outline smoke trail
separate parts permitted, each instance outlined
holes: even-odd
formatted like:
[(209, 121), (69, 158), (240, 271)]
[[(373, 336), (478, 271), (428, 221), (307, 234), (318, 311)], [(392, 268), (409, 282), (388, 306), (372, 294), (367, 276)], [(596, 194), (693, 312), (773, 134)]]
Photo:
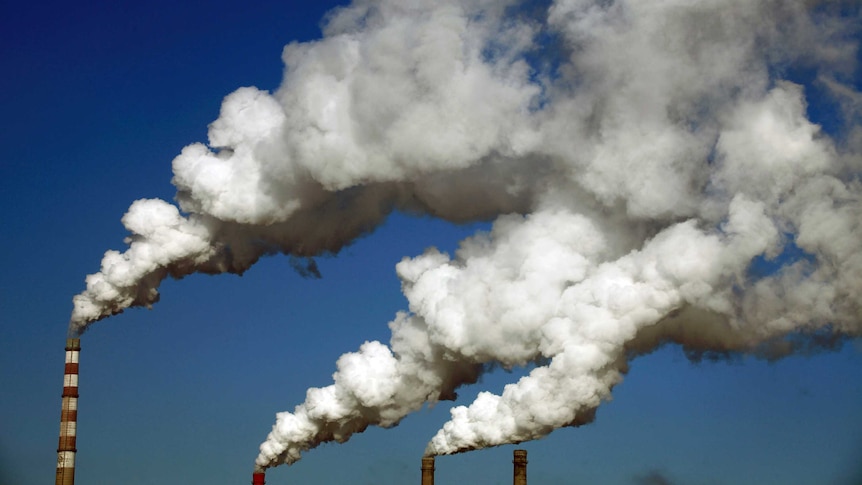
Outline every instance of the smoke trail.
[[(93, 322), (131, 306), (154, 304), (159, 283), (168, 276), (244, 271), (264, 255), (283, 253), (299, 259), (333, 252), (370, 231), (393, 210), (423, 213), (453, 221), (494, 219), (492, 231), (466, 239), (453, 257), (431, 249), (396, 266), (410, 308), (391, 321), (391, 343), (370, 342), (338, 359), (333, 385), (312, 389), (293, 412), (281, 412), (256, 461), (259, 468), (297, 461), (303, 452), (325, 441), (343, 441), (370, 425), (391, 426), (427, 403), (452, 398), (458, 386), (476, 381), (487, 365), (537, 366), (498, 395), (482, 392), (470, 406), (460, 406), (428, 445), (427, 454), (448, 453), (539, 438), (560, 427), (587, 423), (623, 376), (629, 358), (672, 340), (695, 352), (751, 351), (778, 356), (795, 348), (784, 337), (801, 334), (853, 336), (862, 334), (862, 135), (858, 127), (860, 93), (854, 88), (861, 8), (851, 3), (762, 0), (501, 2), (488, 0), (410, 1), (365, 0), (331, 13), (322, 40), (284, 48), (285, 80), (273, 94), (245, 87), (226, 97), (207, 144), (188, 145), (172, 164), (179, 208), (159, 200), (136, 201), (122, 220), (131, 233), (126, 253), (106, 252), (100, 273), (88, 276), (86, 292), (75, 297), (70, 331), (81, 333)], [(829, 135), (808, 118), (805, 89), (791, 80), (799, 73), (812, 73), (844, 117)]]

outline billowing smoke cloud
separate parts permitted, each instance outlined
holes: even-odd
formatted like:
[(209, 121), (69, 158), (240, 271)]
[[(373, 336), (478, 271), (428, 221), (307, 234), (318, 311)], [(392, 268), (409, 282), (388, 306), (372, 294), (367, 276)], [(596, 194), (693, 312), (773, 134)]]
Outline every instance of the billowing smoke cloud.
[[(273, 93), (245, 87), (226, 97), (219, 118), (210, 127), (208, 144), (188, 145), (173, 162), (179, 208), (159, 200), (137, 200), (122, 220), (131, 233), (125, 253), (107, 252), (100, 272), (87, 278), (87, 291), (75, 297), (71, 331), (82, 332), (91, 323), (128, 307), (157, 302), (159, 283), (168, 276), (244, 271), (264, 255), (283, 253), (299, 259), (332, 253), (371, 230), (393, 210), (427, 214), (453, 221), (494, 219), (492, 230), (466, 239), (452, 257), (432, 249), (396, 265), (410, 309), (395, 316), (390, 344), (371, 342), (339, 358), (332, 386), (309, 389), (305, 402), (279, 416), (255, 463), (261, 468), (299, 460), (301, 453), (325, 441), (343, 441), (370, 425), (391, 426), (426, 404), (452, 398), (458, 386), (474, 382), (488, 366), (532, 366), (531, 372), (496, 395), (483, 391), (471, 405), (454, 407), (451, 418), (430, 441), (427, 454), (443, 454), (539, 438), (558, 428), (587, 423), (623, 376), (630, 358), (674, 341), (694, 352), (756, 352), (773, 358), (795, 350), (801, 335), (835, 338), (862, 335), (862, 135), (857, 125), (861, 95), (856, 89), (860, 9), (855, 3), (775, 0), (636, 1), (560, 0), (553, 2), (359, 0), (330, 14), (321, 41), (286, 46), (284, 83)], [(809, 76), (835, 105), (839, 128), (828, 134), (808, 118), (805, 88), (793, 80)]]

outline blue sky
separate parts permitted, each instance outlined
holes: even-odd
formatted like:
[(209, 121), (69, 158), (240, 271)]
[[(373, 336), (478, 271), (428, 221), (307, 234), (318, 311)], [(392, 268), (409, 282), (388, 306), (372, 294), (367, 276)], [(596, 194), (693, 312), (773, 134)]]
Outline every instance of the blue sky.
[[(171, 161), (187, 143), (205, 140), (207, 124), (217, 117), (222, 98), (242, 85), (274, 90), (282, 77), (281, 48), (286, 42), (318, 38), (321, 15), (338, 2), (215, 2), (151, 2), (140, 4), (45, 2), (4, 6), (0, 18), (0, 55), (7, 70), (0, 82), (4, 126), (0, 133), (0, 199), (3, 229), (0, 316), (6, 337), (0, 359), (0, 485), (50, 482), (56, 456), (64, 341), (73, 295), (83, 290), (85, 275), (96, 271), (105, 249), (121, 249), (126, 235), (119, 219), (132, 201), (146, 196), (172, 200)], [(329, 385), (337, 357), (369, 340), (389, 341), (387, 324), (406, 304), (393, 268), (402, 257), (417, 255), (430, 245), (451, 252), (460, 240), (488, 224), (457, 226), (438, 221), (396, 214), (373, 234), (354, 243), (337, 257), (320, 259), (321, 280), (300, 278), (284, 256), (267, 258), (243, 275), (194, 276), (162, 285), (162, 300), (151, 310), (134, 309), (95, 325), (82, 339), (77, 477), (81, 484), (247, 483), (258, 448), (278, 413), (303, 401), (307, 387)], [(520, 445), (529, 451), (531, 484), (595, 483), (612, 484), (658, 483), (658, 477), (685, 484), (849, 484), (862, 482), (862, 344), (852, 340), (837, 350), (770, 363), (750, 357), (693, 364), (674, 346), (634, 360), (630, 372), (588, 427), (560, 429), (545, 439)], [(419, 461), (428, 440), (447, 419), (453, 403), (444, 402), (408, 417), (394, 430), (372, 429), (343, 445), (329, 444), (309, 452), (298, 464), (268, 471), (268, 483), (411, 483), (419, 479)], [(437, 459), (437, 483), (503, 484), (511, 481), (511, 445)], [(518, 376), (501, 370), (462, 390), (458, 404), (469, 404), (480, 390), (499, 391)]]

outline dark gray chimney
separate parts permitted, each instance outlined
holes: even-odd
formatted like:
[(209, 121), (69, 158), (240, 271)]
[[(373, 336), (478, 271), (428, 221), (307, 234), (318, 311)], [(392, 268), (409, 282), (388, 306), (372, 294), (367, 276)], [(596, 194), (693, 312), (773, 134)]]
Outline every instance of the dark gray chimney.
[(513, 485), (527, 485), (527, 450), (518, 449), (520, 450), (514, 450), (513, 455)]

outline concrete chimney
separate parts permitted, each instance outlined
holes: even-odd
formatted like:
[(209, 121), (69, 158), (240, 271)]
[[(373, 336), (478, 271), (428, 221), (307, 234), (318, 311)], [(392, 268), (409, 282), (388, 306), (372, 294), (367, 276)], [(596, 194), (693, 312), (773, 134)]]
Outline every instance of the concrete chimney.
[(513, 485), (527, 485), (527, 450), (518, 449), (520, 450), (514, 450), (513, 455)]
[(76, 446), (77, 405), (78, 397), (78, 372), (80, 345), (80, 340), (76, 338), (69, 338), (66, 343), (66, 349), (64, 380), (64, 384), (62, 396), (62, 405), (56, 476), (56, 485), (74, 485)]
[(255, 471), (253, 474), (253, 478), (252, 485), (264, 485), (265, 483), (265, 472), (261, 471)]
[(434, 485), (435, 458), (433, 456), (429, 457), (422, 457), (421, 474), (421, 485)]

